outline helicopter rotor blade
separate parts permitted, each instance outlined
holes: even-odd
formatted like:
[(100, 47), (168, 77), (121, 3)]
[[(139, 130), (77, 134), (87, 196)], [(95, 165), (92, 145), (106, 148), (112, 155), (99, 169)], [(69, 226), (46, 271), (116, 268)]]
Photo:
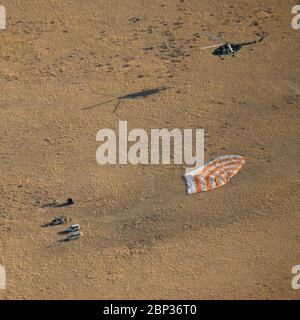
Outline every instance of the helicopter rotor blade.
[(222, 36), (218, 35), (218, 36), (213, 34), (213, 33), (207, 31), (205, 32), (204, 32), (207, 37), (211, 40), (220, 40), (226, 43), (228, 42), (225, 40), (225, 38), (224, 40)]
[(225, 44), (224, 43), (220, 44), (211, 46), (204, 47), (200, 49), (203, 50), (214, 48), (219, 47)]
[(227, 45), (229, 48), (232, 54), (233, 52), (234, 54), (234, 51), (231, 45), (231, 44), (228, 43)]

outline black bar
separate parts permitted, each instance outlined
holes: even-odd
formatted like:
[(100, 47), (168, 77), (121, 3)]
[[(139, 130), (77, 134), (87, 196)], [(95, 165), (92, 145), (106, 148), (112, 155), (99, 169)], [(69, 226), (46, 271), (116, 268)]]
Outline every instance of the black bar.
[(257, 318), (266, 312), (269, 317), (273, 315), (285, 317), (293, 311), (297, 312), (299, 308), (298, 301), (195, 301), (167, 300), (163, 301), (137, 300), (97, 301), (0, 301), (0, 320), (5, 318), (1, 317), (1, 313), (8, 315), (7, 320), (15, 317), (18, 319), (26, 317), (30, 319), (42, 319), (46, 314), (47, 318), (61, 319), (65, 318), (70, 319), (134, 319), (143, 318), (154, 319), (158, 318), (185, 319), (210, 319), (213, 317), (225, 317), (241, 319), (245, 316)]

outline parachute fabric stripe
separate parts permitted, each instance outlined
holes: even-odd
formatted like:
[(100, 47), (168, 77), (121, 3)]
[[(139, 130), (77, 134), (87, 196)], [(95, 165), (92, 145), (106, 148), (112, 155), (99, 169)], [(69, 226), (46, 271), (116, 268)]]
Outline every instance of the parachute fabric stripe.
[(216, 158), (193, 171), (185, 174), (185, 179), (187, 184), (187, 188), (188, 194), (192, 194), (207, 191), (218, 188), (224, 185), (235, 175), (239, 172), (244, 165), (246, 161), (245, 157), (237, 155), (228, 155)]

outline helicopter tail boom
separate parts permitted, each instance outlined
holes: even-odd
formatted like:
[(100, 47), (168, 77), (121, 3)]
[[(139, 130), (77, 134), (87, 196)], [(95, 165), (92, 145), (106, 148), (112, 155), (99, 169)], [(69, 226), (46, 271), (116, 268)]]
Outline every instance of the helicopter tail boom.
[(244, 46), (253, 44), (258, 43), (263, 41), (266, 36), (267, 38), (267, 34), (262, 34), (264, 35), (261, 35), (259, 39), (257, 39), (250, 41), (240, 43), (241, 46)]

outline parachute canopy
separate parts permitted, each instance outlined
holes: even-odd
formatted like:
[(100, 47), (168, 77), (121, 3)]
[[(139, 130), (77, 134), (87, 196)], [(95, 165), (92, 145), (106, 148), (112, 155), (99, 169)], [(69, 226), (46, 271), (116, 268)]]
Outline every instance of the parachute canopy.
[(244, 165), (246, 161), (245, 157), (237, 155), (228, 155), (216, 158), (213, 160), (208, 162), (194, 171), (185, 174), (186, 181), (188, 194), (198, 193), (211, 190), (220, 187), (224, 185), (235, 175), (239, 172)]

